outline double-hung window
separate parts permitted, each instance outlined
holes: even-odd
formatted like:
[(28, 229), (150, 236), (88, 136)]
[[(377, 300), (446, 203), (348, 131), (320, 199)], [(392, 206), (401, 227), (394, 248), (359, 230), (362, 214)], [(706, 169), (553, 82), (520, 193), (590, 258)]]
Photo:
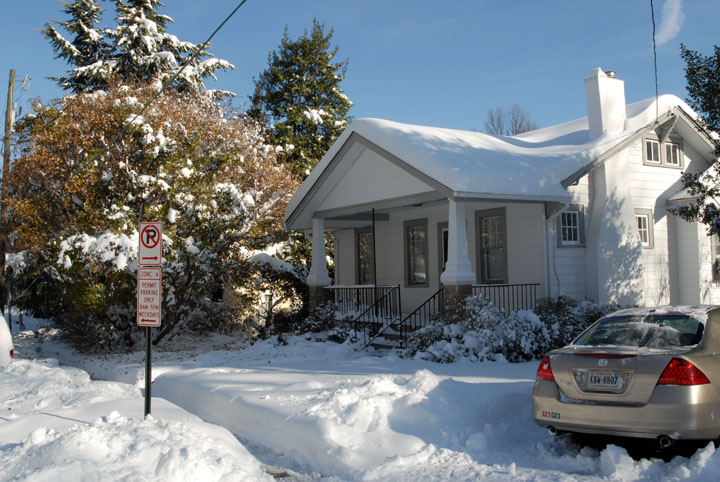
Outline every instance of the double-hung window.
[(405, 280), (407, 286), (428, 286), (429, 282), (428, 269), (428, 250), (427, 219), (421, 219), (419, 220), (406, 221), (404, 224), (405, 256)]
[(578, 211), (566, 211), (561, 214), (561, 243), (564, 245), (572, 245), (579, 244), (579, 215)]
[(645, 142), (645, 159), (647, 163), (659, 164), (661, 163), (660, 154), (660, 144), (657, 140), (647, 139)]
[(675, 143), (667, 142), (665, 145), (665, 160), (666, 164), (673, 166), (680, 167), (680, 151), (679, 144)]
[(635, 209), (635, 216), (639, 240), (643, 248), (654, 248), (653, 229), (653, 218), (652, 211), (647, 209)]
[(475, 215), (477, 230), (477, 256), (479, 279), (481, 284), (503, 284), (508, 282), (507, 253), (507, 220), (505, 208), (495, 208), (486, 210), (476, 211)]
[(584, 210), (582, 205), (570, 205), (562, 212), (557, 217), (557, 225), (556, 223), (558, 247), (573, 247), (584, 246), (585, 242), (584, 227)]

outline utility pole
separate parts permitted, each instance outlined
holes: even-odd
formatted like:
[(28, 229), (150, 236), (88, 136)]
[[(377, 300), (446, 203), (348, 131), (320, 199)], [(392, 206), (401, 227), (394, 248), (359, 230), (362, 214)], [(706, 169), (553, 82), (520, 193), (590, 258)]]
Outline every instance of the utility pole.
[(0, 312), (5, 316), (5, 304), (7, 300), (6, 291), (6, 278), (5, 274), (6, 254), (6, 237), (3, 231), (6, 227), (7, 211), (5, 202), (7, 198), (11, 144), (11, 136), (13, 127), (14, 111), (13, 96), (14, 98), (15, 69), (10, 69), (7, 103), (5, 121), (4, 148), (2, 179), (2, 187), (0, 193)]

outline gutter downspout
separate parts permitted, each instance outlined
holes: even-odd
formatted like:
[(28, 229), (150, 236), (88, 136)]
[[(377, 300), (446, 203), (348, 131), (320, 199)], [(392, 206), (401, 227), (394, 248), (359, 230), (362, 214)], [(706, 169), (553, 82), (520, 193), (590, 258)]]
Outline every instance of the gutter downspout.
[[(550, 267), (551, 243), (550, 234), (551, 230), (548, 227), (549, 223), (553, 222), (555, 218), (568, 208), (571, 203), (570, 202), (562, 203), (560, 208), (546, 218), (545, 225), (546, 258), (546, 259)], [(560, 291), (560, 280), (557, 271), (555, 253), (552, 256), (552, 274), (554, 275), (557, 286), (558, 294)], [(551, 294), (551, 275), (550, 270), (547, 270), (547, 279), (546, 279), (548, 290), (548, 298)]]

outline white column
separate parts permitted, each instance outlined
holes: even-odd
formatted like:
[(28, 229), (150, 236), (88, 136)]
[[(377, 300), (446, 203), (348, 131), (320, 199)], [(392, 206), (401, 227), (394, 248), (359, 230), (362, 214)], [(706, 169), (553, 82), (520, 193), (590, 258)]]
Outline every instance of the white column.
[(328, 273), (326, 258), (326, 250), (324, 232), (324, 220), (315, 218), (314, 217), (312, 231), (312, 260), (310, 269), (306, 281), (309, 286), (326, 286), (330, 284), (331, 280)]
[(449, 198), (448, 244), (448, 258), (444, 272), (441, 274), (440, 281), (445, 285), (472, 285), (476, 280), (476, 276), (472, 269), (468, 253), (466, 220), (465, 211), (465, 204), (462, 202), (456, 202)]

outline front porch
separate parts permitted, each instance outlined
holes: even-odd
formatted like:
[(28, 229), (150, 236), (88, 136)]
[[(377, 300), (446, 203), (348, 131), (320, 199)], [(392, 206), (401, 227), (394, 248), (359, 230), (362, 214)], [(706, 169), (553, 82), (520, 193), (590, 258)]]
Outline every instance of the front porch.
[[(347, 290), (376, 285), (380, 287), (397, 286), (401, 294), (401, 306), (403, 314), (410, 314), (444, 286), (444, 304), (452, 311), (456, 303), (481, 286), (484, 294), (502, 309), (516, 309), (529, 304), (515, 300), (528, 295), (524, 292), (508, 293), (509, 286), (534, 285), (533, 299), (547, 295), (546, 285), (547, 273), (545, 250), (546, 225), (545, 206), (541, 203), (504, 203), (481, 200), (465, 201), (444, 200), (390, 208), (379, 205), (376, 209), (343, 216), (331, 216), (313, 219), (313, 259), (326, 260), (325, 233), (332, 232), (335, 258), (334, 281), (329, 279), (326, 266), (313, 264), (307, 284), (317, 293), (313, 298), (317, 304), (326, 300), (321, 288), (331, 285)], [(343, 294), (342, 299), (353, 298)]]

